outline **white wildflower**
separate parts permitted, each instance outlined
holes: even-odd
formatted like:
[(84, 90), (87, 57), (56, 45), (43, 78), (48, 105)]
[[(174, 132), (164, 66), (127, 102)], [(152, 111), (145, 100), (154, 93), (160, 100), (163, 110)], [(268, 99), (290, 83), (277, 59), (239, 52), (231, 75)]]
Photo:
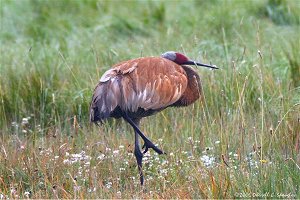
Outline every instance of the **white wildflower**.
[(188, 152), (187, 151), (183, 151), (180, 153), (184, 154), (188, 154)]
[(12, 187), (10, 188), (10, 192), (12, 195), (16, 194), (17, 191), (16, 188)]
[(30, 117), (26, 117), (28, 118), (23, 118), (21, 124), (23, 125), (27, 125), (29, 122)]
[(169, 162), (167, 160), (162, 160), (164, 161), (160, 164), (164, 165), (167, 165)]
[(110, 189), (112, 186), (112, 182), (107, 182), (105, 185), (107, 189)]
[(120, 168), (120, 170), (119, 168), (120, 172), (125, 171), (125, 168)]
[(215, 158), (213, 157), (211, 157), (207, 155), (204, 155), (200, 157), (200, 159), (206, 167), (212, 167), (215, 161)]
[(81, 186), (74, 186), (74, 191), (79, 191), (81, 188)]
[(164, 177), (160, 175), (159, 177), (158, 175), (158, 179), (164, 179)]
[(113, 153), (115, 155), (119, 154), (119, 150), (114, 150)]
[(117, 191), (117, 193), (116, 193), (119, 198), (121, 198), (121, 191)]
[(18, 127), (18, 126), (17, 122), (13, 122), (10, 124), (14, 127)]
[(68, 159), (66, 159), (62, 161), (64, 162), (62, 163), (67, 164), (71, 164), (72, 162)]
[[(128, 153), (127, 155), (131, 157), (135, 154), (132, 153)], [(146, 154), (145, 153), (145, 155), (146, 155)]]
[(102, 160), (106, 157), (105, 156), (103, 153), (101, 154), (97, 157), (97, 160)]
[(89, 188), (88, 191), (89, 193), (94, 192), (96, 191), (96, 187), (92, 188)]
[(85, 162), (89, 162), (91, 158), (90, 156), (86, 155), (85, 151), (82, 151), (78, 154), (70, 154), (66, 152), (66, 156), (70, 158), (64, 160), (63, 163), (66, 164), (71, 164), (82, 161), (82, 162), (87, 161)]
[(30, 192), (26, 191), (25, 190), (24, 195), (25, 197), (29, 198)]

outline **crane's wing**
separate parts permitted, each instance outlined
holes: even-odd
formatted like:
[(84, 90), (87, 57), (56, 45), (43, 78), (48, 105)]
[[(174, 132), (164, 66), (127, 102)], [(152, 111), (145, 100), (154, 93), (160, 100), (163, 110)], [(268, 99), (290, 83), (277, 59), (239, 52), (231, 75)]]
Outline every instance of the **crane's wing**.
[(124, 74), (121, 80), (121, 85), (122, 97), (121, 108), (127, 110), (134, 112), (139, 108), (142, 108), (146, 110), (153, 109), (153, 110), (157, 109), (164, 108), (176, 102), (181, 97), (187, 86), (187, 78), (186, 73), (180, 65), (166, 59), (158, 57), (145, 57), (124, 62), (114, 67), (118, 69)]

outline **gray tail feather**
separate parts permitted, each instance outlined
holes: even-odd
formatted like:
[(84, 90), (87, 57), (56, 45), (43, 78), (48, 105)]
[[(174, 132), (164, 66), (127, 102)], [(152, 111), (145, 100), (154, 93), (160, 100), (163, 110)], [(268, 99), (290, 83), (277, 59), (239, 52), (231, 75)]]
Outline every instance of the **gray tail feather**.
[(94, 122), (95, 123), (99, 122), (102, 124), (105, 119), (109, 118), (111, 114), (118, 105), (119, 101), (118, 102), (120, 95), (120, 90), (118, 85), (110, 80), (108, 81), (103, 83), (101, 82), (97, 85), (94, 91), (94, 92), (90, 106), (90, 122)]

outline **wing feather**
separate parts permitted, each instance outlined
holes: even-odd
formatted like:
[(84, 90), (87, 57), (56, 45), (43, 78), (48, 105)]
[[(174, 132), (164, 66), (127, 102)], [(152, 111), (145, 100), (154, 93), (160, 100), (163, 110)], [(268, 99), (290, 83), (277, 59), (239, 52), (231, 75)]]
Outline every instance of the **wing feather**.
[[(129, 61), (116, 66), (123, 74), (122, 81), (124, 100), (121, 108), (135, 112), (138, 108), (142, 108), (146, 110), (153, 109), (158, 109), (166, 107), (174, 103), (180, 98), (184, 91), (187, 86), (187, 79), (186, 74), (182, 67), (173, 62), (163, 58), (157, 57), (149, 57), (147, 58), (141, 58)], [(127, 71), (134, 65), (134, 70)]]

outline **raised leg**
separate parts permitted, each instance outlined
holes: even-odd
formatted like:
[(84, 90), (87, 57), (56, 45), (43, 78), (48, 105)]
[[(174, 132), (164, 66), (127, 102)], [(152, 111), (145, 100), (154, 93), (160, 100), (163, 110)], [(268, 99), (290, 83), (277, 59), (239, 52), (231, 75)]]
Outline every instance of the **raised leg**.
[(164, 152), (154, 145), (141, 131), (132, 119), (131, 119), (125, 114), (122, 115), (125, 120), (126, 121), (132, 126), (135, 132), (135, 133), (139, 134), (142, 138), (144, 142), (143, 148), (144, 146), (145, 148), (145, 149), (143, 153), (146, 153), (147, 152), (149, 148), (151, 148), (156, 152), (159, 154), (163, 154)]

